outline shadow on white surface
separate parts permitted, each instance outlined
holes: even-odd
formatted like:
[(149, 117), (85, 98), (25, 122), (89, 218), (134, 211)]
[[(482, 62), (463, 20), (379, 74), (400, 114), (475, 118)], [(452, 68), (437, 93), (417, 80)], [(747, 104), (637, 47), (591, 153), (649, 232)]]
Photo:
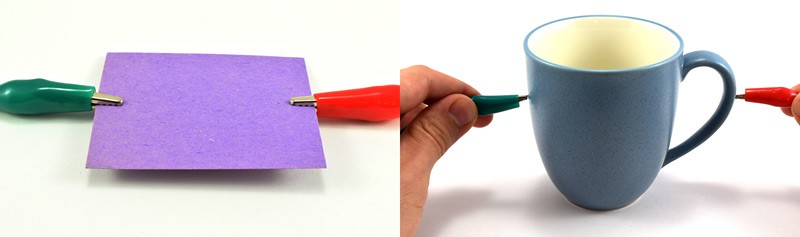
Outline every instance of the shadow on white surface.
[(223, 190), (273, 191), (305, 193), (324, 193), (324, 183), (321, 175), (322, 170), (316, 169), (295, 169), (279, 170), (274, 170), (90, 170), (89, 187), (128, 187), (132, 186), (152, 188)]
[(5, 122), (16, 125), (28, 125), (26, 124), (35, 125), (38, 123), (63, 122), (79, 122), (83, 123), (87, 122), (91, 123), (94, 116), (94, 112), (90, 111), (84, 112), (64, 113), (48, 114), (28, 115), (24, 115), (12, 114), (0, 111), (0, 122)]
[[(707, 213), (722, 210), (742, 209), (745, 205), (763, 202), (784, 206), (784, 211), (800, 211), (800, 187), (789, 187), (779, 190), (744, 190), (728, 184), (702, 183), (686, 181), (662, 174), (644, 195), (635, 203), (628, 207), (612, 211), (592, 211), (580, 208), (569, 203), (557, 190), (545, 175), (527, 183), (534, 183), (523, 191), (517, 192), (526, 194), (519, 197), (509, 197), (508, 193), (496, 191), (499, 189), (451, 189), (443, 192), (431, 193), (426, 204), (422, 221), (417, 236), (450, 236), (454, 233), (473, 233), (479, 236), (489, 233), (503, 233), (504, 230), (515, 233), (519, 230), (518, 226), (528, 226), (524, 230), (536, 235), (551, 236), (581, 236), (591, 233), (602, 236), (613, 234), (635, 233), (652, 228), (660, 229), (669, 226), (680, 226)], [(501, 190), (510, 190), (510, 184), (500, 188)], [(517, 188), (525, 188), (523, 184)], [(751, 225), (751, 229), (759, 228)]]

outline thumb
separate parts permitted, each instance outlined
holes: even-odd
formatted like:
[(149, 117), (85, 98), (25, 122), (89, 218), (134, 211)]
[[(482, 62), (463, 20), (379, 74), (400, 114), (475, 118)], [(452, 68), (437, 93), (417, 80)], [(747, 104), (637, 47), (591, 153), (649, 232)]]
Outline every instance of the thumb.
[(427, 197), (427, 192), (431, 170), (436, 161), (444, 154), (446, 150), (470, 129), (475, 122), (478, 114), (476, 106), (466, 95), (454, 94), (443, 98), (424, 109), (404, 131), (401, 135), (401, 166), (400, 170), (401, 176), (401, 236), (413, 236), (422, 215), (422, 211)]
[(469, 97), (459, 94), (454, 94), (443, 98), (433, 104), (422, 111), (406, 129), (403, 133), (401, 139), (401, 159), (405, 161), (410, 161), (419, 162), (431, 167), (454, 143), (470, 129), (475, 122), (478, 115), (476, 106)]

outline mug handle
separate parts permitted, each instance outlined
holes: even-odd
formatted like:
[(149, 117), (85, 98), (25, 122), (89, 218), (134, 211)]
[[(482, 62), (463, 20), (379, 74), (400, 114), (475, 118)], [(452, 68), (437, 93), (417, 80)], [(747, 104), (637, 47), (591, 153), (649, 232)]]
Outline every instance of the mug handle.
[(683, 60), (683, 65), (681, 71), (681, 82), (691, 69), (703, 66), (709, 67), (717, 71), (723, 79), (723, 94), (719, 104), (716, 110), (709, 120), (695, 133), (682, 143), (668, 150), (664, 163), (662, 167), (666, 165), (689, 152), (701, 144), (717, 131), (724, 122), (732, 109), (736, 91), (734, 75), (729, 65), (721, 56), (709, 51), (696, 51), (684, 55)]

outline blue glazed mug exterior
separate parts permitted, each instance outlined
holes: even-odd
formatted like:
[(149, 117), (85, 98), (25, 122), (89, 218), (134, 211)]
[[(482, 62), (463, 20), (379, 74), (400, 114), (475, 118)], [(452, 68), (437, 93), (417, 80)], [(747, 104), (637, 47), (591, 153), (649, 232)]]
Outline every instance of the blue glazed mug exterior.
[[(683, 41), (674, 31), (657, 23), (641, 19), (621, 16), (579, 16), (550, 22), (535, 29), (526, 37), (524, 46), (527, 60), (529, 100), (534, 131), (540, 155), (550, 178), (557, 188), (570, 202), (584, 208), (595, 210), (613, 210), (632, 204), (648, 189), (663, 166), (692, 150), (711, 136), (722, 124), (731, 110), (735, 93), (734, 76), (728, 64), (719, 55), (706, 51), (697, 51), (683, 55)], [(722, 76), (724, 88), (723, 96), (715, 112), (704, 126), (682, 144), (669, 149), (679, 84), (690, 70), (702, 66), (713, 68)], [(628, 47), (640, 44), (646, 46), (659, 45), (661, 41), (679, 44), (664, 43), (672, 52), (653, 62), (660, 53), (655, 53), (647, 60), (637, 53), (651, 50), (647, 48), (635, 49), (633, 54)], [(644, 32), (625, 32), (626, 27), (640, 27)], [(633, 35), (622, 37), (614, 36), (618, 32)], [(582, 31), (571, 32), (578, 26)], [(560, 38), (552, 34), (568, 35)], [(581, 39), (569, 39), (577, 35)], [(533, 42), (537, 40), (550, 42)]]

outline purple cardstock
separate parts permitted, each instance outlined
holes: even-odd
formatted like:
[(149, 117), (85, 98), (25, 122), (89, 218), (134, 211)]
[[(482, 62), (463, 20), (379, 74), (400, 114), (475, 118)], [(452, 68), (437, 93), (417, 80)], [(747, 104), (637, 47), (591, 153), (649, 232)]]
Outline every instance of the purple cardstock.
[(98, 106), (95, 112), (86, 168), (113, 169), (273, 169), (296, 168), (326, 168), (315, 108), (291, 106), (288, 102), (291, 97), (311, 95), (305, 64), (303, 58), (229, 55), (137, 53), (108, 53), (98, 92), (121, 96), (125, 101), (121, 107)]

